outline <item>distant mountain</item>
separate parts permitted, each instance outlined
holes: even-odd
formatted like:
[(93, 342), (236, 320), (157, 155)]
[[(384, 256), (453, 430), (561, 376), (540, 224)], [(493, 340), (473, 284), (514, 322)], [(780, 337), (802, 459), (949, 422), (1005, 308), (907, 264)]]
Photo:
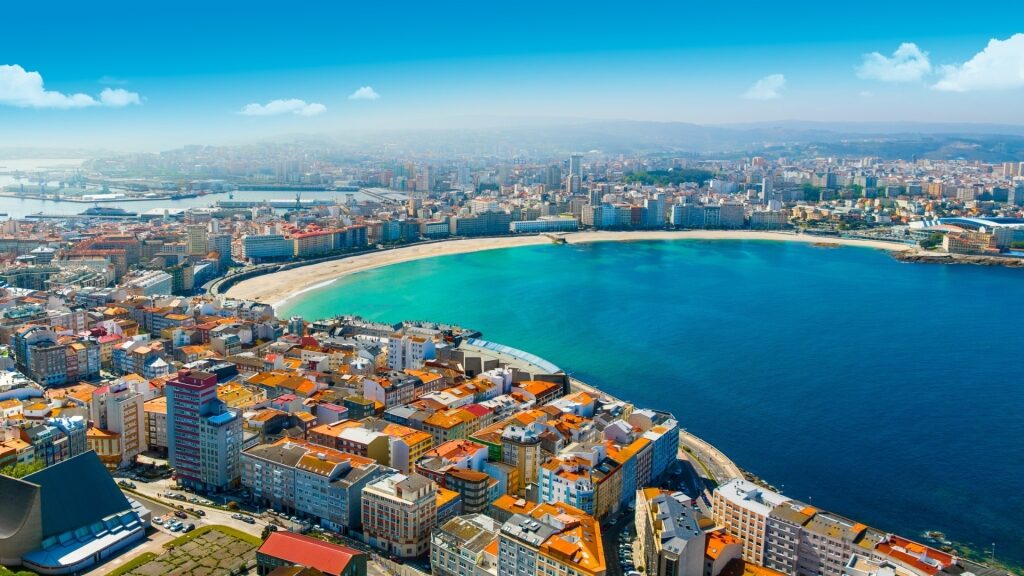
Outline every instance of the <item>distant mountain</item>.
[(724, 157), (746, 154), (766, 154), (784, 156), (812, 153), (832, 155), (862, 155), (896, 158), (964, 159), (989, 161), (1024, 160), (1024, 126), (984, 124), (852, 123), (828, 123), (793, 121), (727, 125), (701, 125), (681, 122), (591, 121), (572, 119), (529, 119), (505, 126), (456, 122), (451, 128), (370, 132), (345, 137), (340, 142), (353, 147), (383, 147), (394, 153), (477, 154), (503, 156), (522, 154), (567, 154), (571, 152), (597, 151), (608, 154), (664, 153)]

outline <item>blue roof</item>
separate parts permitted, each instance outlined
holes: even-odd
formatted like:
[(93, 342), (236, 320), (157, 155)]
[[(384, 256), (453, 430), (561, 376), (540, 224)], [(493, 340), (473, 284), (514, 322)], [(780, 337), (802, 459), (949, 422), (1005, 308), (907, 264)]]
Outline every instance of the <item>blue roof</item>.
[(218, 426), (223, 425), (229, 423), (235, 419), (237, 415), (236, 413), (229, 411), (224, 411), (222, 413), (208, 417), (208, 423)]
[(949, 224), (958, 225), (974, 229), (982, 227), (990, 228), (1013, 227), (1020, 227), (1024, 226), (1024, 219), (1020, 218), (1004, 217), (946, 217), (938, 219), (941, 224)]

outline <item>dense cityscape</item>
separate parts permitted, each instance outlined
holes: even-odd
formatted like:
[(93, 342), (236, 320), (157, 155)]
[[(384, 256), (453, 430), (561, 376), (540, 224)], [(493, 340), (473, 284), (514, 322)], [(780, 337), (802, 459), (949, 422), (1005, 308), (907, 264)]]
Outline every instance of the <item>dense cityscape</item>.
[(962, 11), (924, 3), (863, 0), (855, 5), (789, 0), (761, 6), (705, 2), (268, 2), (107, 2), (8, 2), (3, 6), (0, 56), (0, 576), (1024, 576), (1024, 420), (1018, 418), (1024, 255), (1024, 10), (1012, 3), (981, 1)]
[[(324, 574), (581, 575), (925, 576), (1006, 573), (929, 533), (931, 543), (886, 532), (786, 496), (686, 431), (673, 415), (615, 398), (576, 379), (545, 359), (488, 340), (472, 328), (417, 322), (386, 324), (345, 315), (327, 319), (279, 318), (272, 302), (234, 298), (231, 288), (242, 279), (272, 285), (274, 273), (413, 245), (464, 242), (470, 237), (530, 237), (557, 243), (589, 230), (634, 231), (716, 229), (807, 236), (824, 246), (839, 240), (889, 243), (924, 260), (1016, 265), (1024, 255), (1024, 164), (866, 158), (744, 158), (725, 161), (579, 154), (539, 161), (328, 161), (203, 148), (164, 154), (95, 159), (80, 166), (11, 171), (4, 195), (54, 206), (78, 205), (81, 213), (31, 213), (3, 221), (2, 361), (0, 451), (0, 562), (41, 573), (154, 574), (201, 565), (215, 573), (299, 574), (295, 565)], [(164, 202), (164, 207), (134, 212), (132, 202)], [(277, 197), (248, 199), (264, 190)]]

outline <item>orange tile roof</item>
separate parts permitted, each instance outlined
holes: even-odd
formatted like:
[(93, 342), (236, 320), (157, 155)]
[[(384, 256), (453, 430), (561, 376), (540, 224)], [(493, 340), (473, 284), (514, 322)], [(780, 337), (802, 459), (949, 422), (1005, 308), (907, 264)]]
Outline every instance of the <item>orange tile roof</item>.
[(713, 560), (717, 560), (720, 555), (729, 546), (740, 545), (739, 539), (723, 531), (719, 530), (708, 533), (705, 543), (705, 556)]
[(158, 397), (144, 403), (144, 412), (160, 414), (167, 414), (167, 401), (166, 397)]
[(448, 504), (461, 496), (458, 492), (446, 489), (438, 485), (436, 495), (436, 508), (440, 508)]
[(510, 494), (505, 494), (500, 496), (491, 503), (492, 507), (506, 512), (510, 514), (530, 514), (539, 504)]

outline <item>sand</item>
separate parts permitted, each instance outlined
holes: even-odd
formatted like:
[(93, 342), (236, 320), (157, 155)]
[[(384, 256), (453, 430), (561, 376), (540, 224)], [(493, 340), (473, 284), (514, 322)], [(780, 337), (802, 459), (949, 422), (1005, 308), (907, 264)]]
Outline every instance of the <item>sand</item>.
[[(539, 235), (454, 240), (402, 247), (325, 262), (265, 275), (243, 281), (230, 288), (226, 294), (231, 297), (270, 303), (276, 307), (301, 294), (324, 286), (347, 275), (376, 268), (424, 258), (522, 246), (548, 244), (553, 241), (549, 236)], [(908, 245), (891, 242), (801, 235), (795, 233), (739, 230), (698, 230), (694, 231), (595, 231), (571, 233), (562, 235), (569, 244), (609, 241), (678, 240), (748, 240), (797, 242), (866, 247), (892, 251), (910, 250)]]

